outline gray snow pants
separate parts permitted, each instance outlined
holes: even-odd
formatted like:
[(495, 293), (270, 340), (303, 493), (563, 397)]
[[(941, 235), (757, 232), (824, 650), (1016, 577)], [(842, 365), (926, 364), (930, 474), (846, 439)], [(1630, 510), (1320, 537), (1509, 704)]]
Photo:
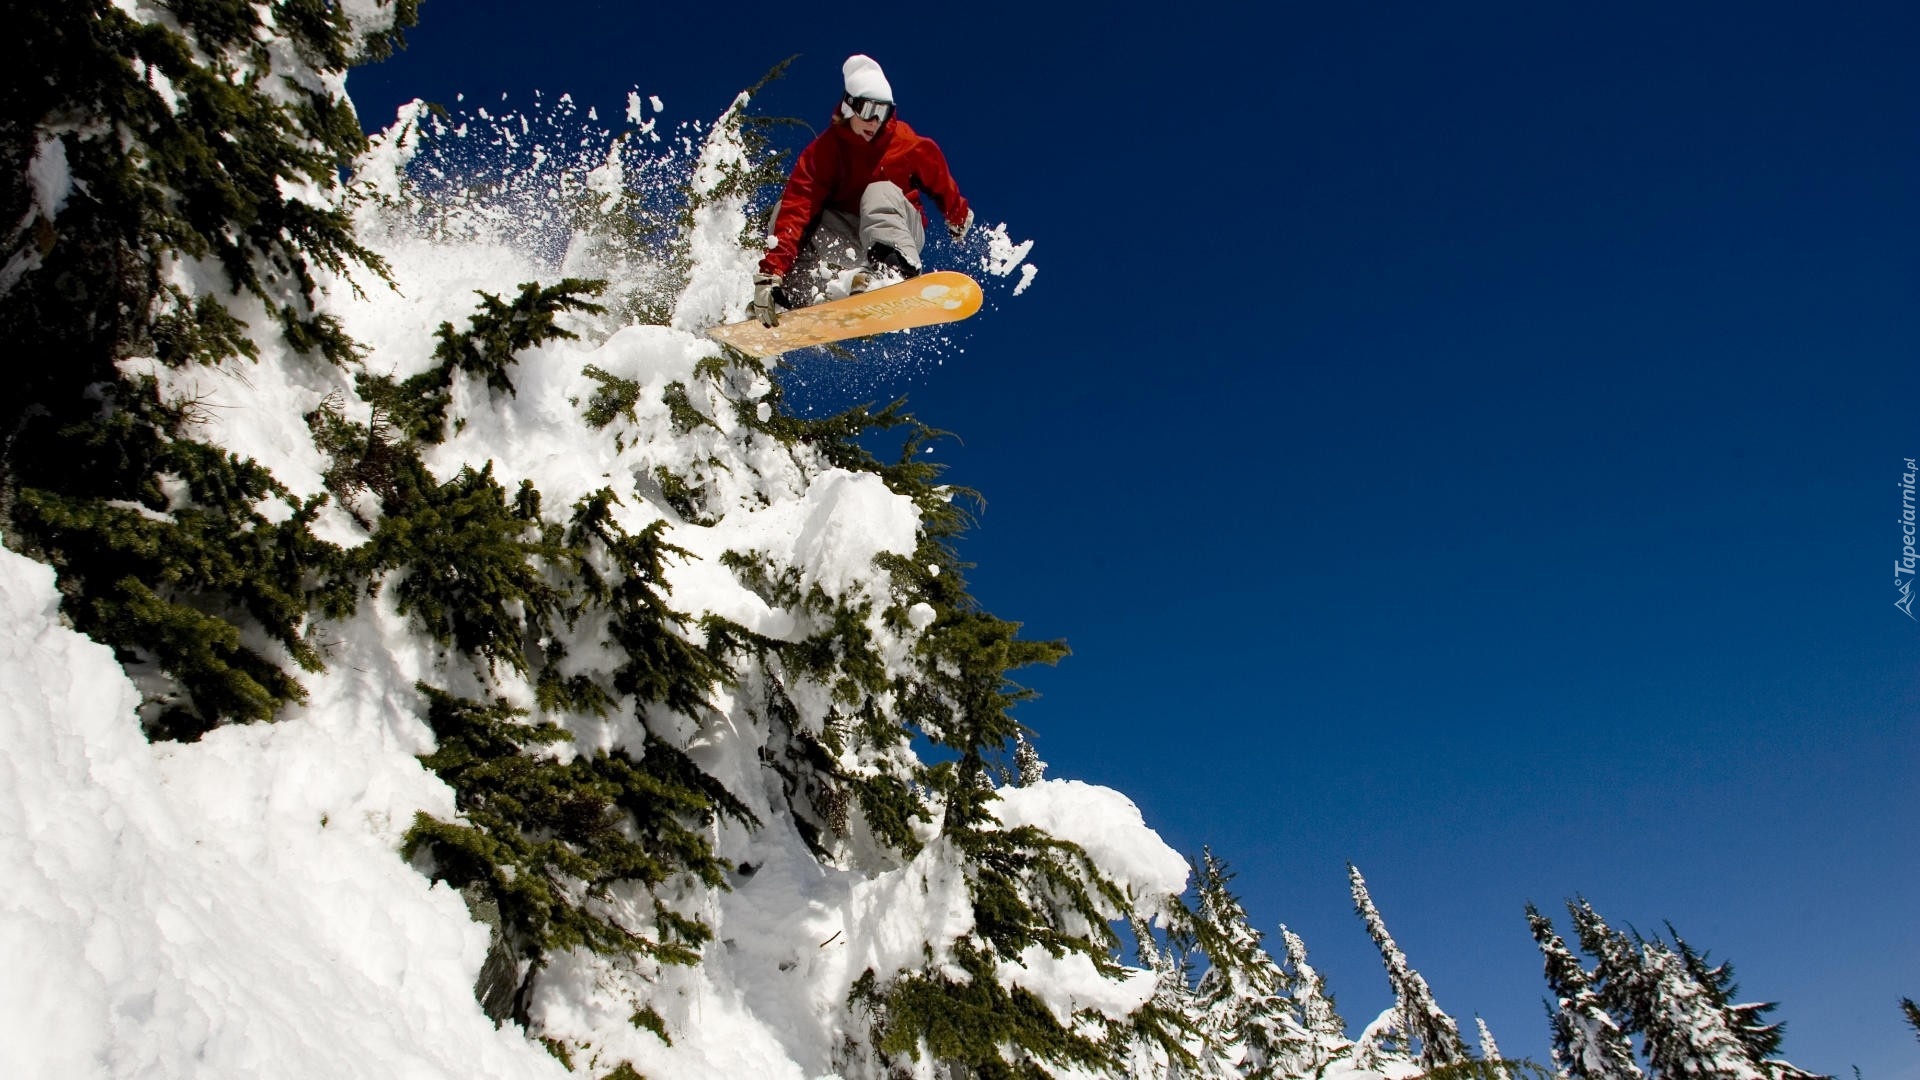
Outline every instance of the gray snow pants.
[[(784, 291), (797, 307), (813, 303), (827, 282), (846, 269), (866, 267), (868, 251), (877, 243), (890, 246), (915, 267), (923, 266), (924, 226), (921, 214), (898, 185), (885, 180), (868, 185), (862, 195), (858, 218), (839, 210), (826, 209), (802, 237), (799, 254), (785, 277)], [(777, 202), (768, 218), (769, 224), (777, 218), (780, 209)]]

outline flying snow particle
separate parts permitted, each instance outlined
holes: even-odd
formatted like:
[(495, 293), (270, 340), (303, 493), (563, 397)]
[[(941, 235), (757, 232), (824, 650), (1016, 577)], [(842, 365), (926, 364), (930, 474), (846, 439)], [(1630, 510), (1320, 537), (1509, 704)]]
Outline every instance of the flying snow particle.
[(1002, 223), (982, 231), (988, 243), (988, 252), (981, 260), (981, 268), (996, 276), (1004, 277), (1009, 275), (1023, 262), (1034, 245), (1032, 239), (1015, 243), (1008, 233), (1006, 224)]
[(64, 141), (56, 136), (42, 136), (27, 170), (27, 175), (33, 194), (33, 202), (40, 216), (51, 222), (64, 209), (73, 188), (73, 184)]

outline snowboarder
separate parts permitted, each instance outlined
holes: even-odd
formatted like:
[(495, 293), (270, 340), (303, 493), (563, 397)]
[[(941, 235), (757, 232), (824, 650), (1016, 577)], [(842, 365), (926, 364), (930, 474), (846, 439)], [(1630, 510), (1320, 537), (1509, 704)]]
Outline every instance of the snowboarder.
[(864, 290), (880, 278), (911, 278), (921, 273), (926, 215), (920, 204), (921, 192), (931, 197), (956, 243), (967, 234), (974, 216), (951, 175), (941, 149), (896, 117), (892, 90), (879, 64), (865, 55), (853, 55), (843, 65), (844, 94), (829, 127), (802, 151), (770, 219), (770, 249), (760, 263), (749, 313), (770, 328), (777, 324), (777, 312)]

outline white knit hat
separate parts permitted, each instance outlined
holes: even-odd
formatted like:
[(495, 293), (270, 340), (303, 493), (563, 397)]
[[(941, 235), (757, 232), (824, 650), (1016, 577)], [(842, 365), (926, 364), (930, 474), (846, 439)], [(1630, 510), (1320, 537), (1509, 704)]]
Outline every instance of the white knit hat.
[(892, 103), (893, 97), (891, 88), (879, 64), (868, 56), (857, 54), (848, 58), (843, 65), (844, 90), (848, 96)]

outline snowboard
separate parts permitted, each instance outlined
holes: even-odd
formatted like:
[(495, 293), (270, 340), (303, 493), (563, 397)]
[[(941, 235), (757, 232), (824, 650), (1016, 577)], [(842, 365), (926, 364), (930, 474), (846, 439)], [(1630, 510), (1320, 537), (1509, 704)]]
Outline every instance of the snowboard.
[(756, 318), (714, 327), (706, 331), (710, 337), (759, 359), (774, 357), (793, 350), (894, 331), (957, 321), (975, 314), (984, 302), (981, 287), (965, 274), (953, 271), (934, 271), (894, 284), (840, 299), (780, 313), (776, 327), (764, 327)]

